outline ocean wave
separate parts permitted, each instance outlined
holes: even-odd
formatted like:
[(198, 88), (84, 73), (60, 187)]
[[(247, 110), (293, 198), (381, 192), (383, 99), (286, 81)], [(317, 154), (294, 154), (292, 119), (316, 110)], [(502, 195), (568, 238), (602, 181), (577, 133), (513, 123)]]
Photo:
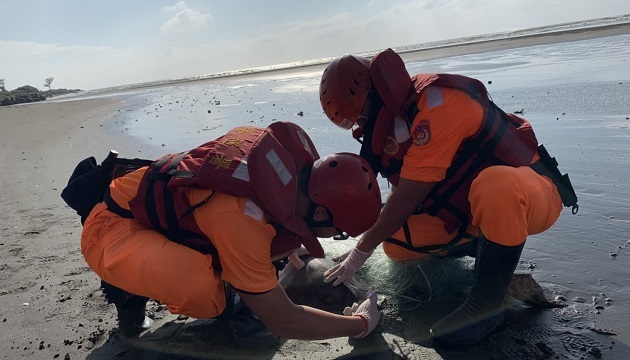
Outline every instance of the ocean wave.
[[(395, 51), (402, 53), (451, 46), (522, 37), (563, 32), (573, 30), (592, 28), (630, 23), (630, 13), (613, 17), (609, 17), (537, 27), (519, 30), (493, 33), (466, 37), (393, 47)], [(292, 62), (259, 67), (234, 70), (181, 78), (169, 79), (111, 87), (87, 91), (68, 96), (68, 98), (97, 96), (101, 94), (116, 92), (124, 92), (136, 89), (157, 86), (193, 81), (212, 79), (282, 70), (325, 64), (331, 61), (334, 57), (323, 58)], [(356, 54), (367, 57), (371, 57), (384, 49), (377, 49)]]

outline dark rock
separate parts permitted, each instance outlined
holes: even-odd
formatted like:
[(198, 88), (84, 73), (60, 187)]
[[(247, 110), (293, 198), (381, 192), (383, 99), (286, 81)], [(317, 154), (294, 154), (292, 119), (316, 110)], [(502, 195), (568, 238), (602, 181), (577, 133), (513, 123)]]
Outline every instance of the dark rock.
[(547, 356), (551, 356), (555, 354), (555, 351), (546, 344), (543, 342), (539, 342), (534, 345), (541, 351), (541, 352)]
[(508, 295), (528, 305), (544, 308), (557, 308), (566, 306), (566, 305), (559, 303), (557, 298), (553, 300), (547, 298), (542, 287), (535, 281), (530, 273), (515, 273), (512, 278), (506, 291)]

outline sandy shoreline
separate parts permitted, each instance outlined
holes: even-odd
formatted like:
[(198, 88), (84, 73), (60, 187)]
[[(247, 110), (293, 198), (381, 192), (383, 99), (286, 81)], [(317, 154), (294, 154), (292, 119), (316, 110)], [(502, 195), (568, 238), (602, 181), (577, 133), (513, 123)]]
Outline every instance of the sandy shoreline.
[[(179, 343), (192, 348), (186, 358), (198, 357), (245, 358), (251, 357), (283, 359), (304, 358), (323, 359), (371, 354), (370, 358), (392, 358), (455, 359), (468, 354), (465, 349), (459, 352), (447, 352), (429, 347), (426, 341), (416, 338), (418, 330), (403, 329), (395, 318), (384, 321), (379, 328), (382, 333), (361, 342), (349, 341), (345, 338), (312, 342), (289, 341), (277, 350), (257, 352), (232, 350), (227, 339), (206, 322), (178, 321), (155, 304), (149, 306), (161, 327), (148, 338), (129, 342), (116, 336), (115, 310), (102, 299), (98, 280), (85, 263), (79, 251), (79, 239), (81, 228), (78, 217), (63, 203), (59, 195), (76, 163), (89, 155), (101, 157), (113, 148), (131, 156), (141, 156), (149, 152), (114, 130), (116, 123), (115, 117), (125, 106), (124, 97), (104, 97), (62, 102), (45, 102), (6, 107), (0, 107), (0, 167), (3, 171), (0, 181), (0, 205), (2, 209), (0, 225), (0, 354), (6, 359), (94, 359), (175, 358), (160, 354), (165, 343), (173, 350), (178, 345), (167, 340), (177, 331)], [(559, 42), (571, 41), (630, 33), (630, 23), (595, 29), (587, 29), (448, 47), (403, 54), (405, 60), (417, 60)], [(274, 76), (299, 72), (304, 68), (272, 71)], [(629, 351), (627, 345), (617, 344), (617, 352)], [(534, 323), (547, 315), (531, 314)], [(317, 71), (325, 65), (310, 66), (307, 71)], [(518, 326), (511, 324), (512, 335), (518, 334)], [(262, 73), (243, 76), (268, 76)], [(425, 323), (415, 324), (424, 330)], [(605, 333), (602, 342), (610, 341)]]

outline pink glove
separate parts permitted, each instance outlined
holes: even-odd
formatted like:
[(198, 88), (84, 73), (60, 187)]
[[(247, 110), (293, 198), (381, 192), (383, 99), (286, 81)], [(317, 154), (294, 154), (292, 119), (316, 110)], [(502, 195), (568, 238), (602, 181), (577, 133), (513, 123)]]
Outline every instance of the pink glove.
[(333, 286), (337, 286), (343, 282), (346, 286), (349, 283), (356, 272), (364, 263), (371, 256), (372, 252), (367, 253), (359, 250), (355, 247), (340, 264), (336, 265), (323, 274), (327, 277), (323, 280), (328, 283), (334, 280)]
[(307, 255), (309, 254), (308, 250), (303, 246), (302, 246), (296, 250), (288, 256), (288, 259), (293, 266), (298, 270), (301, 270), (305, 265), (305, 263), (301, 260), (300, 256)]
[(366, 336), (372, 332), (377, 325), (380, 319), (380, 315), (377, 304), (377, 293), (374, 291), (372, 291), (364, 302), (359, 305), (356, 303), (351, 307), (345, 307), (343, 314), (347, 316), (359, 316), (366, 321), (366, 329), (360, 334), (353, 338), (360, 339)]
[(298, 270), (301, 270), (305, 265), (305, 264), (300, 258), (297, 251), (294, 252), (288, 256), (288, 259), (293, 266)]

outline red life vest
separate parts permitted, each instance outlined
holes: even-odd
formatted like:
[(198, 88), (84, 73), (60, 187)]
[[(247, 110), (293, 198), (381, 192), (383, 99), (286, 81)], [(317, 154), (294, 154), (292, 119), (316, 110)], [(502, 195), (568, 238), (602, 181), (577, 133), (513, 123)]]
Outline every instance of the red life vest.
[(403, 117), (410, 127), (418, 111), (417, 103), (423, 90), (430, 85), (453, 88), (463, 91), (479, 102), (484, 110), (483, 124), (479, 132), (463, 141), (446, 173), (445, 179), (438, 183), (425, 199), (419, 211), (438, 217), (444, 221), (448, 234), (458, 230), (463, 234), (470, 221), (470, 205), (468, 197), (472, 181), (484, 169), (492, 165), (529, 166), (536, 153), (538, 142), (529, 122), (513, 114), (507, 114), (489, 100), (485, 86), (478, 80), (460, 75), (448, 74), (420, 74), (410, 77), (404, 68), (403, 60), (392, 50), (388, 49), (380, 53), (371, 62), (370, 73), (377, 96), (372, 96), (371, 100), (376, 104), (378, 112), (371, 128), (363, 131), (369, 136), (364, 140), (361, 152), (372, 166), (375, 172), (379, 172), (393, 184), (397, 185), (404, 156), (411, 145), (411, 138), (401, 144), (396, 141), (394, 134), (394, 118)]
[(292, 123), (276, 122), (266, 128), (247, 126), (237, 127), (220, 137), (187, 152), (166, 155), (149, 166), (141, 182), (137, 196), (129, 202), (132, 214), (142, 224), (160, 231), (172, 240), (202, 252), (217, 255), (212, 243), (199, 228), (192, 214), (193, 210), (207, 202), (212, 195), (199, 204), (192, 205), (183, 191), (189, 188), (209, 189), (239, 197), (246, 197), (260, 207), (270, 219), (276, 223), (278, 232), (272, 242), (271, 251), (272, 256), (285, 254), (303, 244), (313, 256), (323, 257), (324, 253), (319, 242), (303, 219), (295, 213), (298, 188), (298, 176), (301, 170), (310, 165), (320, 157), (313, 143), (304, 130)]

